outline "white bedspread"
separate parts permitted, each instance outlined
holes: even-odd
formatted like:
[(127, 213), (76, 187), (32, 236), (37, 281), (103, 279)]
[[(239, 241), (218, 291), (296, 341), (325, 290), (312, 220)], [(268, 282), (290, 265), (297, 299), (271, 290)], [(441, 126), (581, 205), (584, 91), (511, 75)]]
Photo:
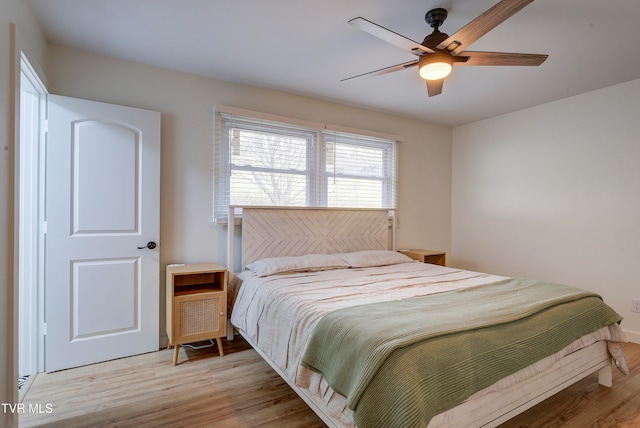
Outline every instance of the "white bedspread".
[[(381, 267), (356, 269), (345, 269), (277, 275), (259, 278), (250, 271), (244, 271), (230, 284), (230, 295), (235, 297), (232, 307), (231, 323), (252, 341), (291, 381), (320, 395), (332, 414), (349, 426), (350, 412), (344, 404), (344, 398), (334, 393), (319, 375), (302, 368), (299, 364), (310, 334), (317, 323), (325, 314), (340, 308), (383, 301), (396, 300), (482, 285), (505, 279), (501, 276), (462, 270), (417, 262), (411, 262)], [(599, 340), (625, 340), (622, 331), (615, 325), (612, 332), (607, 327), (577, 341), (562, 352), (499, 382), (493, 389), (517, 382), (521, 378), (533, 375), (568, 353)]]

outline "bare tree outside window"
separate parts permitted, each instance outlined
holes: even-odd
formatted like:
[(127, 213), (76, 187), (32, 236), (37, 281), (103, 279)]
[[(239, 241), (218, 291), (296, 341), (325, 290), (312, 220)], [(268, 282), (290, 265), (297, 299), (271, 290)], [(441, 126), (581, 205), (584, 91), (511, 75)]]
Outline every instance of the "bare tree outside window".
[(306, 205), (307, 157), (307, 139), (265, 132), (250, 131), (233, 128), (231, 132), (231, 146), (234, 148), (231, 152), (231, 204), (239, 205), (302, 206)]

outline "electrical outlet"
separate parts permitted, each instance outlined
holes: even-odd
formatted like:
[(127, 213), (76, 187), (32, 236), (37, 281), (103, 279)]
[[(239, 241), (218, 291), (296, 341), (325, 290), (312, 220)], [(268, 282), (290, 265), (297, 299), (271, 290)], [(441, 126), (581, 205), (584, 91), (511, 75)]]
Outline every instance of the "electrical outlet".
[(632, 309), (631, 307), (632, 312), (636, 312), (640, 313), (640, 298), (632, 298)]

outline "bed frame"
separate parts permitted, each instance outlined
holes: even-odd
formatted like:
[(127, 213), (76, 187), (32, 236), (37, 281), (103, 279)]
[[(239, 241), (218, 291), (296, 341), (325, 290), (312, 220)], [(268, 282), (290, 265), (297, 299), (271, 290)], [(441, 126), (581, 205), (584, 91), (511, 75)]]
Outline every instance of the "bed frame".
[[(228, 268), (233, 273), (235, 232), (233, 219), (237, 208), (242, 208), (242, 265), (265, 257), (292, 256), (313, 253), (326, 253), (356, 251), (370, 249), (395, 249), (395, 237), (396, 221), (393, 211), (376, 209), (292, 208), (273, 207), (230, 207), (228, 234)], [(566, 356), (546, 370), (506, 389), (490, 393), (479, 398), (467, 401), (433, 418), (428, 427), (450, 426), (494, 427), (519, 414), (594, 372), (598, 372), (599, 384), (610, 387), (612, 383), (612, 361), (605, 342), (598, 342)], [(311, 408), (328, 426), (339, 428), (345, 426), (327, 411), (321, 399), (308, 391), (297, 386), (240, 330), (245, 339)], [(229, 338), (233, 337), (232, 327), (228, 333)]]

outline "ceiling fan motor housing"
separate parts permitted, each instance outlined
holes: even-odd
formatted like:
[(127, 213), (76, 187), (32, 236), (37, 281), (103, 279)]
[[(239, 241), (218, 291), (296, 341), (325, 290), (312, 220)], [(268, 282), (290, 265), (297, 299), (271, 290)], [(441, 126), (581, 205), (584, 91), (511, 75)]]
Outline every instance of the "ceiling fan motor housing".
[(430, 34), (425, 37), (422, 43), (422, 45), (427, 47), (433, 50), (439, 50), (435, 48), (438, 46), (438, 45), (449, 37), (446, 33), (441, 32), (436, 29)]

